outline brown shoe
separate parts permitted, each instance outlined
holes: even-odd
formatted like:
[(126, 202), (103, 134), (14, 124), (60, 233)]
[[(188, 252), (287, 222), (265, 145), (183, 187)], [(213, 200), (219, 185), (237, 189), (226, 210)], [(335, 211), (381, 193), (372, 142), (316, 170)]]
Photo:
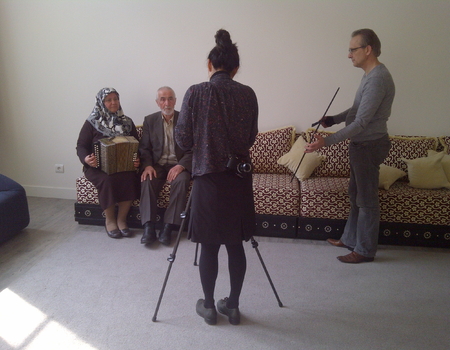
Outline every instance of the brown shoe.
[(353, 264), (365, 262), (370, 262), (374, 261), (374, 258), (372, 257), (366, 257), (359, 254), (353, 251), (349, 254), (344, 256), (338, 256), (337, 259), (342, 262), (345, 263), (353, 263)]
[(353, 250), (353, 249), (349, 247), (344, 244), (343, 244), (341, 240), (337, 240), (329, 238), (328, 240), (327, 238), (327, 242), (334, 246), (339, 247), (343, 247), (348, 249)]

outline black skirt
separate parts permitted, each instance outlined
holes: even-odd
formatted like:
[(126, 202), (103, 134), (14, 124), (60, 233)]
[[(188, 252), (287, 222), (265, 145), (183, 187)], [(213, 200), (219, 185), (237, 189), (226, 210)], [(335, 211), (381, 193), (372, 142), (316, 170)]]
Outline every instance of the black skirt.
[(251, 176), (243, 179), (230, 172), (221, 172), (219, 173), (213, 173), (195, 177), (191, 194), (191, 206), (188, 229), (188, 237), (194, 242), (209, 244), (240, 244), (243, 240), (247, 241), (256, 233), (255, 209), (254, 204), (252, 182)]

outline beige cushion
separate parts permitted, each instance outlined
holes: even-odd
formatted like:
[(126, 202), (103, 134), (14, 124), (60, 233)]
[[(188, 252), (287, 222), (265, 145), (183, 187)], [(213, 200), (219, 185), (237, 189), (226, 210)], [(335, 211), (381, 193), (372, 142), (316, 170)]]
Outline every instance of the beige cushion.
[(393, 183), (407, 174), (403, 171), (397, 168), (382, 164), (380, 165), (379, 180), (379, 188), (383, 189), (388, 190)]
[[(450, 183), (450, 155), (444, 153), (443, 157), (442, 158), (441, 163), (443, 167), (444, 173), (445, 173), (448, 180)], [(431, 150), (428, 151), (428, 156), (432, 156), (438, 154), (439, 152)]]
[(407, 164), (409, 181), (411, 186), (415, 188), (433, 189), (442, 188), (446, 188), (450, 189), (450, 183), (446, 176), (441, 162), (444, 154), (440, 151), (439, 153), (431, 156), (410, 160), (403, 158), (402, 160)]
[(295, 172), (303, 156), (302, 162), (295, 175), (298, 179), (302, 181), (308, 178), (312, 173), (316, 167), (320, 164), (324, 157), (320, 155), (316, 152), (308, 153), (304, 154), (306, 142), (303, 137), (299, 137), (292, 147), (290, 151), (278, 159), (277, 163), (286, 167), (293, 173)]

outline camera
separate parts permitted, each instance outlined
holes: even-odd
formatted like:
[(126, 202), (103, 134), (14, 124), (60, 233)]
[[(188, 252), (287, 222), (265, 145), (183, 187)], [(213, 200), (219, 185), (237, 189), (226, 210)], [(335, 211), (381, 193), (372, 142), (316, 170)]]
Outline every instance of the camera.
[(243, 178), (252, 172), (252, 164), (241, 157), (240, 157), (236, 155), (230, 155), (227, 163), (226, 168), (227, 170), (235, 173), (238, 177)]

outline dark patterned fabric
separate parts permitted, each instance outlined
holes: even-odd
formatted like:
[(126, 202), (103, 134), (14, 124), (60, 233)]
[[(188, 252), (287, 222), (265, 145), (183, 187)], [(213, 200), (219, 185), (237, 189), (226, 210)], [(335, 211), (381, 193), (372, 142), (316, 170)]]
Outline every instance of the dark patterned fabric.
[(229, 74), (223, 71), (219, 71), (212, 76), (210, 81), (191, 86), (185, 94), (175, 130), (175, 138), (180, 147), (185, 150), (192, 149), (193, 155), (192, 173), (193, 177), (215, 172), (225, 172), (229, 153), (249, 159), (249, 149), (254, 142), (258, 131), (258, 107), (256, 95), (251, 88), (233, 80)]

